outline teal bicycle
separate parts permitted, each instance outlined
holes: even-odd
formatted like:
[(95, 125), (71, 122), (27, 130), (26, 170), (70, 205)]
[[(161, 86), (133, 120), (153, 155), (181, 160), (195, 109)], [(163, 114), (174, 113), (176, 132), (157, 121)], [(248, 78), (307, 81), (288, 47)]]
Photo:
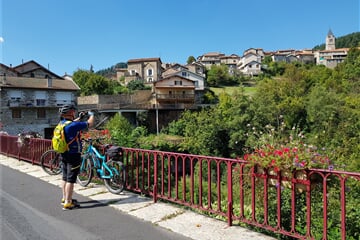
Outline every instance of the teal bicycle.
[(85, 152), (82, 155), (82, 162), (80, 168), (80, 173), (78, 174), (77, 181), (81, 186), (87, 186), (92, 180), (95, 173), (98, 178), (103, 180), (106, 187), (111, 193), (117, 194), (121, 193), (124, 189), (126, 185), (126, 173), (124, 164), (122, 162), (122, 149), (117, 146), (105, 146), (104, 154), (101, 154), (97, 148), (93, 144), (94, 141), (98, 143), (100, 139), (87, 139), (83, 141), (85, 141), (88, 145)]

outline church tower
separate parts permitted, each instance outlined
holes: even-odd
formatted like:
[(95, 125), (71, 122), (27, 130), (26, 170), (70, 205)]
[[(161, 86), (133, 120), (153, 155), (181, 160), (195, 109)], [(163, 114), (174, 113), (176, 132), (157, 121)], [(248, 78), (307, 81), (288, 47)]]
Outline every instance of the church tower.
[(327, 35), (326, 40), (326, 46), (325, 50), (335, 50), (335, 37), (332, 32), (331, 29), (330, 29)]

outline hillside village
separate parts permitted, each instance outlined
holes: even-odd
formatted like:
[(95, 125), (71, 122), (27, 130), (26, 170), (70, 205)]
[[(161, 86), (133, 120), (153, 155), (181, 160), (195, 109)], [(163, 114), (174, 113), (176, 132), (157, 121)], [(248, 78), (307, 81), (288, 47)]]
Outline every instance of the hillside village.
[(238, 71), (247, 76), (256, 76), (262, 73), (265, 66), (261, 63), (267, 55), (275, 62), (282, 61), (321, 64), (332, 69), (347, 58), (348, 48), (335, 49), (335, 37), (330, 29), (325, 39), (326, 43), (326, 50), (296, 50), (290, 49), (267, 52), (260, 48), (251, 48), (244, 51), (242, 57), (235, 54), (228, 55), (218, 52), (206, 53), (198, 57), (195, 62), (186, 65), (162, 63), (161, 59), (156, 57), (152, 58), (130, 59), (127, 62), (127, 68), (117, 68), (114, 81), (123, 77), (125, 85), (134, 80), (142, 80), (146, 84), (151, 86), (151, 90), (143, 90), (130, 95), (95, 96), (77, 97), (80, 89), (70, 75), (59, 76), (33, 60), (21, 64), (17, 66), (6, 66), (0, 62), (1, 88), (1, 103), (0, 130), (16, 136), (19, 132), (36, 131), (46, 138), (50, 138), (53, 130), (59, 120), (58, 113), (58, 108), (65, 104), (77, 104), (80, 109), (97, 109), (105, 115), (111, 115), (119, 113), (127, 117), (132, 123), (136, 124), (138, 114), (145, 112), (149, 115), (151, 131), (156, 131), (170, 121), (177, 118), (185, 109), (195, 109), (202, 105), (201, 99), (206, 89), (206, 70), (213, 65), (219, 65), (223, 64), (227, 66), (230, 74)]

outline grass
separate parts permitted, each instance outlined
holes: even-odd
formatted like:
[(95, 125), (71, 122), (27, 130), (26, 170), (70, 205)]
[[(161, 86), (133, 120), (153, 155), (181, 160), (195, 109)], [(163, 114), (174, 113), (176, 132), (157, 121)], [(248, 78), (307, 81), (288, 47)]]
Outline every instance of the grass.
[[(217, 95), (218, 95), (223, 92), (227, 93), (227, 94), (231, 95), (236, 91), (240, 91), (241, 86), (226, 86), (222, 87), (211, 87), (210, 89)], [(243, 88), (245, 92), (245, 94), (250, 96), (254, 94), (256, 91), (256, 86), (244, 86)]]

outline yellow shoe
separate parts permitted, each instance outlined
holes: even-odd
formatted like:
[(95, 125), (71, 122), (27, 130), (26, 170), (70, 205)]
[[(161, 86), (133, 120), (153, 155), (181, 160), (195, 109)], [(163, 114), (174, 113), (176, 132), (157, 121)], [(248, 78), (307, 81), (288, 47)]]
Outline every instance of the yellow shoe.
[(79, 208), (80, 206), (80, 204), (76, 201), (78, 200), (73, 199), (71, 203), (64, 203), (63, 208), (63, 210), (71, 210), (75, 208)]

